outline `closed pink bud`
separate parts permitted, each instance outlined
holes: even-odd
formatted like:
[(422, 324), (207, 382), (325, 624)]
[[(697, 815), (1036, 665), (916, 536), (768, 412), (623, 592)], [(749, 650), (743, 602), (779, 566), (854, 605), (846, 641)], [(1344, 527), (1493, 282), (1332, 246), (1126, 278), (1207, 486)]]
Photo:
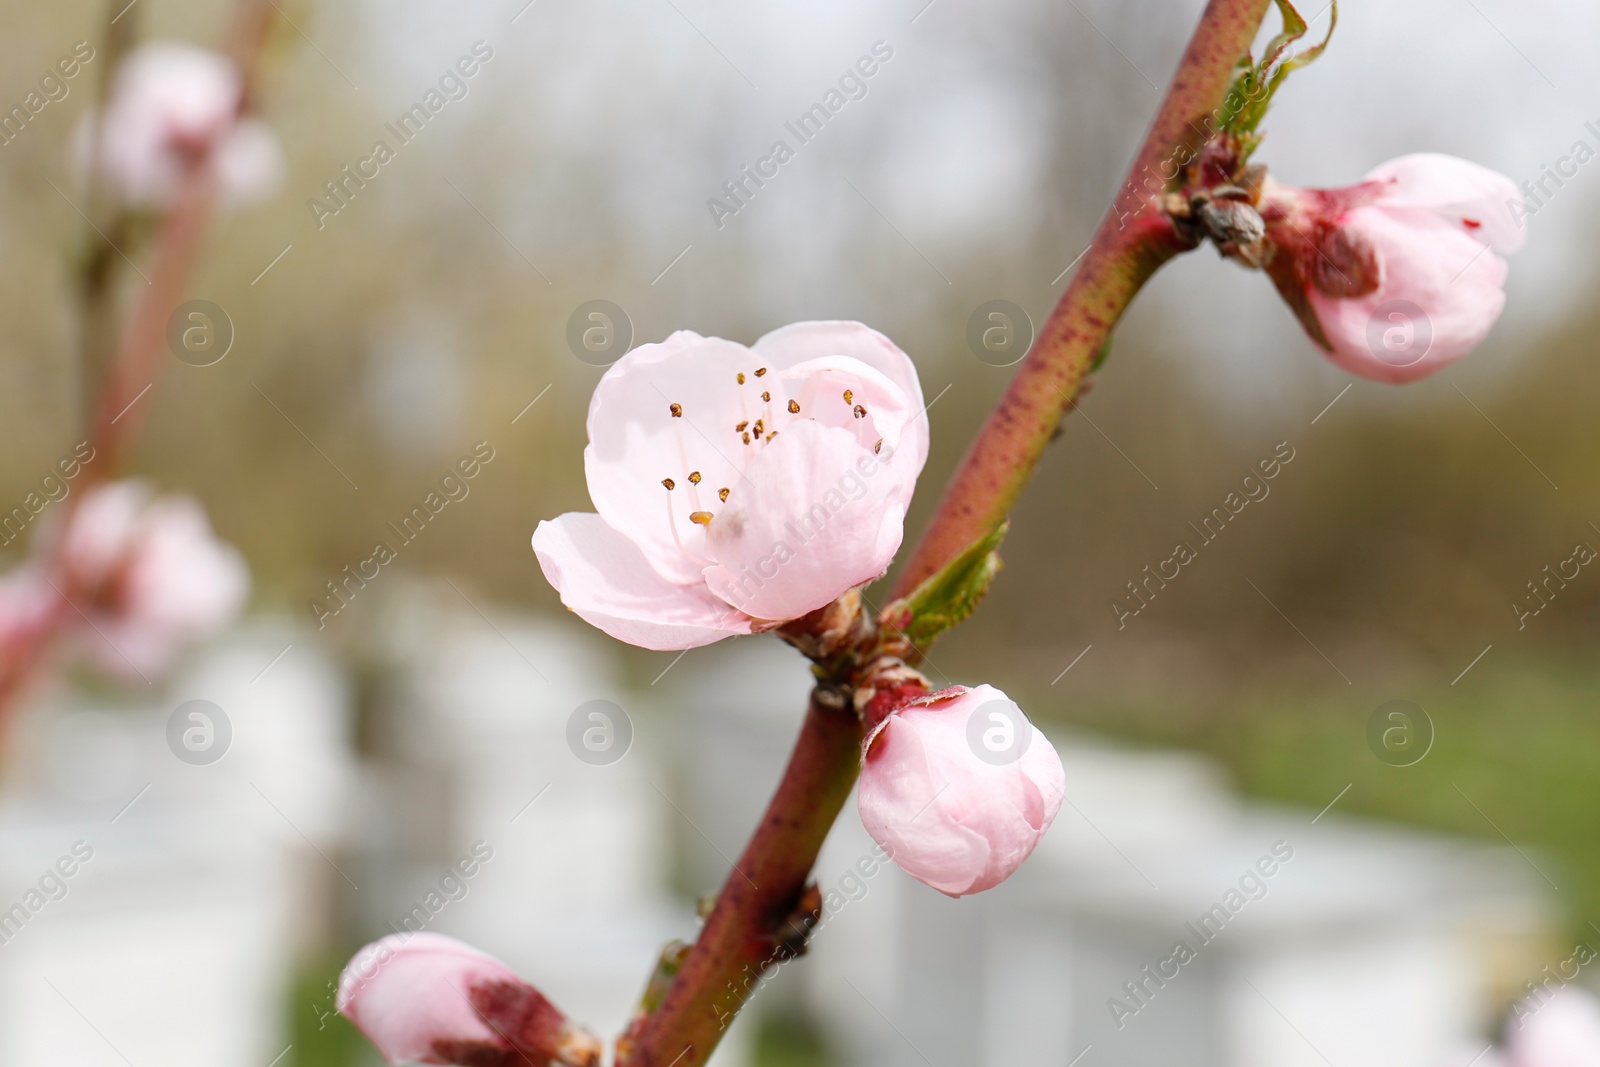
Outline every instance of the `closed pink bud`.
[(1600, 1067), (1600, 1001), (1586, 991), (1573, 986), (1564, 986), (1546, 998), (1542, 996), (1527, 999), (1518, 1004), (1508, 1025), (1506, 1046), (1510, 1067)]
[(1298, 189), (1268, 182), (1260, 206), (1271, 250), (1265, 268), (1312, 338), (1346, 371), (1375, 380), (1401, 384), (1422, 378), (1466, 354), (1486, 336), (1502, 311), (1507, 264), (1499, 254), (1521, 247), (1526, 210), (1521, 193), (1509, 178), (1470, 162), (1441, 154), (1413, 154), (1379, 165), (1356, 186), (1330, 190)]
[(342, 974), (336, 1007), (376, 1046), (390, 1064), (469, 1064), (476, 1067), (569, 1065), (573, 1067), (594, 1067), (600, 1062), (601, 1046), (593, 1036), (571, 1025), (545, 997), (498, 960), (462, 942), (440, 934), (424, 932), (391, 935), (364, 947), (351, 961)]
[(260, 121), (237, 116), (243, 86), (236, 66), (225, 56), (183, 42), (159, 41), (141, 46), (126, 57), (116, 71), (111, 98), (102, 118), (90, 114), (79, 128), (76, 145), (81, 169), (92, 159), (100, 175), (125, 203), (139, 207), (164, 208), (176, 192), (180, 179), (197, 153), (208, 152), (224, 201), (235, 205), (269, 196), (281, 180), (284, 164), (276, 136)]
[(1005, 694), (987, 684), (972, 688), (956, 686), (913, 701), (890, 714), (866, 740), (857, 804), (866, 830), (909, 875), (955, 898), (988, 889), (1007, 879), (1031, 853), (1057, 814), (1064, 797), (1064, 770), (1052, 745)]

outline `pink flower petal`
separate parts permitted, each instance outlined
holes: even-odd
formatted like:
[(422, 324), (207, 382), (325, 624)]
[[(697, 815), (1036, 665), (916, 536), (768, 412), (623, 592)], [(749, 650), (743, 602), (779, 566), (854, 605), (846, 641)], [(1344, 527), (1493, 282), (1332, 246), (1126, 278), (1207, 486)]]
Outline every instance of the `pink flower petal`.
[(524, 982), (503, 963), (455, 939), (430, 932), (393, 934), (365, 947), (350, 961), (341, 977), (336, 1007), (376, 1046), (390, 1064), (443, 1064), (455, 1062), (436, 1055), (435, 1046), (442, 1042), (477, 1043), (488, 1049), (506, 1049), (507, 1043), (479, 1016), (470, 999), (473, 986), (486, 981)]
[(1377, 203), (1383, 207), (1425, 209), (1441, 216), (1498, 252), (1512, 252), (1522, 246), (1526, 232), (1513, 205), (1523, 205), (1523, 194), (1509, 178), (1486, 167), (1452, 156), (1434, 153), (1417, 153), (1390, 160), (1369, 171), (1364, 180), (1381, 184)]
[(1313, 289), (1307, 294), (1333, 350), (1333, 361), (1350, 372), (1379, 381), (1402, 383), (1417, 380), (1468, 353), (1488, 334), (1504, 305), (1505, 261), (1461, 229), (1422, 209), (1391, 209), (1373, 205), (1350, 211), (1345, 222), (1376, 248), (1382, 262), (1383, 280), (1376, 290), (1358, 298), (1335, 299)]
[(1600, 1067), (1600, 1003), (1593, 994), (1579, 987), (1569, 985), (1523, 1001), (1517, 1005), (1507, 1029), (1507, 1050), (1511, 1067)]
[[(1064, 794), (1064, 772), (1052, 745), (1000, 691), (986, 685), (974, 688), (952, 687), (891, 713), (868, 744), (858, 794), (858, 805), (864, 826), (908, 874), (953, 897), (983, 891), (1008, 878), (1031, 853), (1058, 813)], [(973, 743), (972, 715), (1002, 709), (1013, 725), (1028, 730), (1026, 747), (1014, 758), (981, 759)], [(993, 724), (986, 718), (977, 724), (979, 735)]]
[[(604, 520), (638, 546), (649, 563), (663, 578), (682, 584), (697, 580), (706, 562), (704, 529), (688, 521), (688, 515), (715, 500), (719, 488), (733, 486), (749, 456), (736, 425), (744, 421), (747, 432), (768, 406), (759, 399), (766, 385), (753, 374), (762, 365), (748, 349), (734, 343), (680, 331), (661, 343), (640, 346), (622, 357), (602, 377), (590, 404), (585, 467), (591, 497)], [(697, 487), (688, 478), (697, 471), (703, 478)], [(665, 479), (673, 480), (674, 490), (664, 488)]]
[(846, 590), (882, 575), (899, 546), (906, 501), (898, 456), (875, 455), (849, 430), (808, 420), (792, 423), (754, 459), (724, 508), (709, 523), (707, 549), (716, 562), (705, 569), (704, 580), (712, 592), (745, 613), (760, 619), (782, 620), (798, 617), (833, 601)]
[(710, 594), (698, 577), (692, 583), (676, 584), (661, 576), (649, 564), (637, 545), (593, 513), (570, 513), (540, 523), (531, 541), (545, 576), (561, 595), (562, 602), (586, 621), (619, 640), (654, 650), (671, 650), (697, 647), (750, 631), (750, 621)]
[[(776, 366), (788, 367), (801, 362), (831, 356), (844, 356), (862, 362), (882, 374), (902, 390), (914, 415), (924, 415), (924, 400), (915, 366), (907, 355), (882, 334), (858, 322), (848, 321), (815, 321), (791, 324), (770, 332), (756, 341), (753, 350)], [(927, 423), (923, 418), (921, 440), (906, 439), (899, 447), (910, 452), (913, 466), (920, 471), (927, 454)]]

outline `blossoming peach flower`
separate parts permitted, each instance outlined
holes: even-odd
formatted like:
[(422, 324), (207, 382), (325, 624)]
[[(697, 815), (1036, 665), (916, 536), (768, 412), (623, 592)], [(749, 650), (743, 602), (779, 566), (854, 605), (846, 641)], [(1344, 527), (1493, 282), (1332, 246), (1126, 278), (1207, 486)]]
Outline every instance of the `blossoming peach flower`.
[(223, 626), (237, 615), (249, 591), (248, 569), (239, 551), (215, 538), (201, 506), (191, 496), (175, 495), (154, 499), (146, 483), (130, 480), (97, 486), (86, 495), (66, 528), (60, 557), (66, 589), (93, 626), (82, 638), (83, 648), (111, 673), (143, 675), (164, 670), (185, 645)]
[(1402, 156), (1374, 168), (1358, 185), (1330, 190), (1299, 189), (1268, 182), (1259, 206), (1272, 250), (1265, 268), (1312, 338), (1346, 371), (1375, 380), (1399, 384), (1422, 378), (1466, 354), (1486, 336), (1504, 307), (1507, 264), (1500, 254), (1516, 250), (1523, 242), (1521, 193), (1509, 178), (1476, 164), (1446, 155), (1425, 153)]
[(604, 374), (590, 402), (585, 468), (595, 513), (569, 513), (540, 523), (531, 540), (542, 570), (568, 608), (617, 639), (657, 650), (690, 648), (777, 625), (828, 604), (849, 589), (882, 575), (901, 543), (903, 518), (927, 453), (928, 435), (919, 381), (911, 360), (887, 338), (857, 322), (805, 322), (770, 332), (750, 347), (685, 331), (629, 352)]
[(159, 209), (167, 204), (194, 155), (209, 149), (222, 200), (235, 205), (266, 198), (280, 183), (284, 166), (276, 135), (260, 120), (237, 118), (243, 85), (236, 67), (227, 57), (183, 42), (165, 41), (146, 44), (129, 54), (116, 71), (111, 97), (102, 117), (87, 115), (78, 131), (77, 150), (81, 168), (92, 158), (101, 176), (126, 204)]
[(592, 1066), (599, 1063), (601, 1049), (595, 1037), (570, 1025), (550, 1002), (502, 962), (456, 939), (429, 932), (392, 934), (365, 947), (349, 962), (341, 977), (336, 1007), (376, 1046), (390, 1064), (469, 1064), (479, 1067), (520, 1064)]
[(953, 898), (982, 891), (1007, 879), (1031, 853), (1055, 818), (1064, 799), (1064, 769), (1051, 743), (1031, 725), (1018, 706), (992, 685), (955, 686), (912, 701), (889, 715), (866, 740), (858, 796), (858, 811), (868, 832), (908, 874)]

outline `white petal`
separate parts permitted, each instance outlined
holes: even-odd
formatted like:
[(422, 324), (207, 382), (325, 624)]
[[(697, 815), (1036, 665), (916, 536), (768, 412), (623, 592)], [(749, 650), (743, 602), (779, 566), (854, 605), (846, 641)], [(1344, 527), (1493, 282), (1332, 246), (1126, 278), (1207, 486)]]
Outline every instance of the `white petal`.
[(635, 544), (594, 513), (571, 513), (540, 523), (531, 540), (545, 576), (561, 595), (562, 602), (586, 621), (621, 641), (656, 650), (675, 650), (703, 646), (733, 635), (750, 633), (750, 621), (708, 593), (701, 582), (674, 584), (655, 572)]

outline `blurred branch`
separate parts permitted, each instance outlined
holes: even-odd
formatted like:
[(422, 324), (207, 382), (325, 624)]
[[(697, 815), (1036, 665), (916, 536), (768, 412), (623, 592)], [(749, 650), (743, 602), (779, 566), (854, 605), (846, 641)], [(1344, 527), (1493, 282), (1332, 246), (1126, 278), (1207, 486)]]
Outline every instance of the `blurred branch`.
[[(83, 488), (63, 501), (62, 512), (52, 528), (58, 541), (46, 548), (48, 575), (62, 597), (28, 633), (17, 635), (0, 657), (0, 739), (10, 708), (63, 627), (76, 612), (60, 555), (63, 538), (83, 498), (95, 484), (115, 477), (136, 440), (152, 401), (143, 396), (156, 380), (164, 353), (166, 320), (179, 303), (199, 259), (215, 200), (210, 162), (214, 142), (193, 155), (160, 228), (149, 273), (150, 281), (116, 341), (93, 410), (89, 441), (94, 450), (94, 461), (85, 467)], [(271, 0), (238, 0), (226, 50), (239, 68), (242, 81), (240, 113), (249, 106), (258, 59), (275, 9)], [(106, 320), (95, 325), (109, 336), (114, 324), (112, 285), (96, 296), (95, 312)]]
[(112, 203), (102, 176), (99, 156), (101, 149), (100, 124), (104, 121), (118, 68), (137, 35), (139, 8), (130, 8), (124, 0), (108, 0), (100, 76), (89, 128), (84, 168), (87, 193), (86, 211), (91, 227), (85, 238), (88, 247), (81, 266), (78, 291), (80, 323), (79, 372), (87, 419), (92, 417), (95, 399), (103, 388), (116, 335), (115, 298), (121, 256), (118, 250), (127, 243), (130, 229), (128, 211)]
[[(107, 478), (117, 470), (139, 432), (151, 404), (135, 402), (158, 375), (165, 342), (166, 320), (180, 302), (200, 255), (206, 230), (214, 208), (215, 190), (210, 160), (215, 140), (191, 160), (158, 235), (148, 284), (121, 334), (97, 404), (90, 440), (99, 458), (92, 469), (96, 478)], [(270, 0), (239, 0), (226, 51), (239, 68), (241, 79), (240, 113), (246, 111), (252, 99), (257, 63), (275, 7)]]
[(1192, 156), (1217, 127), (1215, 118), (1230, 87), (1236, 61), (1248, 52), (1271, 0), (1210, 0), (1119, 194), (1107, 212), (1080, 267), (1009, 386), (949, 484), (929, 526), (898, 579), (892, 598), (902, 597), (1004, 521), (1075, 398), (1095, 356), (1141, 287), (1169, 258), (1192, 247), (1161, 212), (1160, 197), (1169, 177), (1168, 166), (1187, 151)]

